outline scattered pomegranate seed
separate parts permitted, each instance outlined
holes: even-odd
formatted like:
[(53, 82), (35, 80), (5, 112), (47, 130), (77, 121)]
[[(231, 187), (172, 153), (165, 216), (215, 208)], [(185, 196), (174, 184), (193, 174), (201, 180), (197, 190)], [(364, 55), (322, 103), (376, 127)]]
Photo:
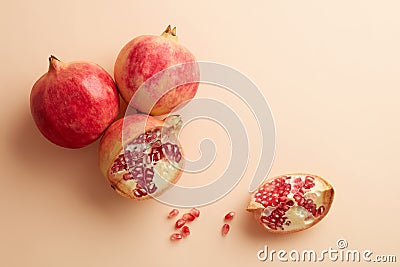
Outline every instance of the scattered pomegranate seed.
[(196, 217), (197, 219), (200, 215), (200, 211), (196, 208), (192, 208), (190, 211), (190, 213)]
[(221, 232), (223, 236), (227, 235), (230, 229), (230, 225), (228, 224), (224, 224), (222, 227)]
[(181, 235), (184, 237), (188, 236), (189, 234), (190, 236), (190, 231), (189, 227), (185, 225), (185, 226), (182, 227), (181, 231)]
[(168, 218), (172, 218), (178, 215), (179, 214), (179, 210), (175, 209), (174, 209), (172, 210), (171, 210), (168, 216)]
[(236, 213), (232, 211), (228, 213), (225, 215), (225, 220), (228, 221), (233, 219), (236, 214)]
[(172, 241), (176, 241), (182, 239), (182, 235), (178, 233), (173, 233), (170, 237), (170, 238)]
[(185, 213), (182, 217), (183, 220), (190, 222), (194, 220), (195, 220), (196, 217), (192, 214), (190, 213)]
[(182, 227), (184, 224), (185, 226), (186, 221), (183, 219), (178, 219), (175, 224), (175, 228), (178, 229)]

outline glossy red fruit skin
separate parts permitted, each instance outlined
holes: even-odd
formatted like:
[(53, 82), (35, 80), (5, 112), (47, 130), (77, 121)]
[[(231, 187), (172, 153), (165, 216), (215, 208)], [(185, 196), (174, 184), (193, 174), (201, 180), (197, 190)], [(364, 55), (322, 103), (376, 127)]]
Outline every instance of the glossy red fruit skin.
[(111, 76), (102, 68), (96, 64), (85, 62), (78, 62), (66, 63), (62, 62), (53, 56), (49, 57), (49, 71), (36, 81), (32, 89), (30, 96), (30, 103), (31, 113), (36, 124), (41, 133), (50, 141), (55, 144), (67, 148), (81, 148), (95, 141), (113, 121), (117, 115), (119, 110), (119, 99), (116, 86)]
[[(335, 193), (332, 185), (323, 178), (319, 176), (311, 174), (301, 173), (297, 173), (293, 174), (290, 174), (273, 177), (268, 179), (251, 195), (250, 202), (247, 208), (247, 211), (251, 212), (255, 218), (266, 231), (271, 233), (278, 234), (287, 234), (305, 230), (313, 226), (322, 220), (326, 216), (330, 209), (332, 205)], [(289, 221), (289, 224), (283, 227), (285, 228), (290, 225), (287, 229), (280, 229), (278, 230), (269, 228), (266, 223), (263, 223), (261, 219), (265, 207), (255, 201), (255, 197), (261, 188), (268, 184), (277, 179), (288, 179), (291, 177), (301, 177), (306, 179), (310, 177), (315, 180), (315, 184), (311, 186), (305, 186), (302, 190), (306, 188), (312, 190), (308, 193), (312, 193), (316, 190), (320, 191), (320, 196), (318, 197), (318, 201), (323, 208), (323, 212), (316, 217), (305, 225), (301, 224), (305, 221), (299, 217), (291, 217), (285, 213), (288, 218), (294, 222)], [(287, 199), (290, 203), (290, 207), (300, 206), (299, 205), (296, 200)], [(306, 217), (312, 218), (310, 213)], [(316, 183), (318, 186), (314, 187)]]
[[(173, 79), (187, 81), (191, 79), (198, 81), (200, 76), (195, 57), (188, 49), (177, 42), (177, 37), (169, 27), (161, 36), (147, 35), (136, 37), (125, 45), (120, 52), (116, 60), (114, 68), (114, 76), (122, 97), (127, 103), (131, 102), (132, 97), (143, 83), (150, 78), (161, 71), (175, 65), (193, 62), (187, 65), (191, 71), (182, 71), (175, 73)], [(171, 79), (171, 77), (159, 77), (162, 79), (155, 81), (158, 85), (148, 89), (140, 98), (138, 103), (131, 103), (132, 106), (142, 112), (152, 115), (160, 115), (167, 114), (179, 105), (193, 98), (197, 91), (199, 84), (196, 82), (184, 84), (174, 88), (163, 88), (163, 79)], [(173, 89), (159, 99), (159, 90), (165, 92), (164, 89)]]

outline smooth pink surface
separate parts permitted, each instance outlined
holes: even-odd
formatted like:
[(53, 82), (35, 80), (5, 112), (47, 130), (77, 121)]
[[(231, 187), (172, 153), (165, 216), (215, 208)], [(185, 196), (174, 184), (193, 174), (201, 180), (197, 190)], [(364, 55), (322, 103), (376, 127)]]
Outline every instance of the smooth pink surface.
[[(283, 266), (278, 262), (258, 262), (256, 253), (266, 245), (275, 250), (310, 249), (322, 250), (335, 247), (338, 238), (346, 238), (350, 249), (371, 249), (376, 254), (400, 254), (399, 247), (398, 209), (400, 181), (398, 174), (400, 143), (399, 108), (400, 90), (400, 3), (396, 1), (348, 0), (326, 1), (123, 1), (16, 1), (3, 1), (0, 16), (2, 47), (1, 51), (0, 108), (1, 119), (0, 160), (2, 168), (0, 194), (1, 227), (0, 234), (0, 266), (64, 267), (88, 266)], [(97, 165), (98, 142), (79, 150), (70, 150), (57, 147), (44, 139), (31, 118), (29, 107), (29, 92), (35, 81), (49, 67), (45, 59), (52, 53), (68, 61), (85, 60), (98, 63), (111, 73), (118, 53), (127, 40), (142, 34), (156, 34), (168, 24), (177, 26), (180, 41), (189, 47), (199, 60), (213, 61), (235, 67), (251, 78), (264, 93), (273, 111), (277, 130), (276, 157), (269, 177), (296, 172), (316, 173), (330, 181), (336, 190), (335, 201), (328, 215), (317, 225), (305, 231), (289, 235), (274, 235), (266, 233), (245, 210), (250, 196), (247, 189), (257, 164), (259, 141), (253, 116), (238, 98), (217, 87), (201, 85), (196, 97), (211, 97), (227, 103), (242, 116), (250, 137), (251, 160), (243, 181), (227, 196), (214, 204), (200, 208), (201, 216), (190, 224), (191, 236), (176, 242), (170, 242), (175, 220), (166, 218), (172, 208), (154, 201), (133, 202), (115, 194), (104, 179)], [(218, 154), (214, 164), (203, 173), (182, 176), (181, 183), (189, 185), (211, 182), (223, 171), (229, 161), (229, 139), (222, 128), (209, 121), (195, 121), (182, 132), (182, 144), (188, 157), (195, 159), (199, 156), (199, 140), (210, 138), (216, 141)], [(224, 215), (231, 210), (236, 212), (229, 234), (221, 238)], [(371, 263), (367, 266), (396, 266), (392, 264)], [(338, 266), (343, 264), (326, 262), (325, 266)], [(345, 266), (364, 266), (359, 263), (350, 263)], [(300, 262), (293, 266), (310, 266)]]

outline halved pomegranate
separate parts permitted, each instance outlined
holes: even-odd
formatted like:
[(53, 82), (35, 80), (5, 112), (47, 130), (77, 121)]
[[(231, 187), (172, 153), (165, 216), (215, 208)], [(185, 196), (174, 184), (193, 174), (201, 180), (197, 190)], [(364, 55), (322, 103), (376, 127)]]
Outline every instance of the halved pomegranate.
[(123, 196), (133, 199), (146, 199), (160, 193), (180, 178), (184, 162), (181, 145), (178, 140), (178, 134), (180, 130), (182, 122), (179, 116), (171, 116), (162, 121), (150, 116), (142, 114), (134, 114), (123, 118), (115, 122), (108, 128), (100, 142), (99, 151), (99, 165), (102, 172), (110, 183), (112, 188)]
[(325, 180), (319, 176), (308, 174), (289, 174), (269, 179), (252, 194), (250, 202), (247, 211), (252, 212), (255, 218), (268, 232), (279, 233), (288, 233), (295, 232), (307, 229), (317, 223), (326, 216), (331, 206), (334, 195), (333, 187)]

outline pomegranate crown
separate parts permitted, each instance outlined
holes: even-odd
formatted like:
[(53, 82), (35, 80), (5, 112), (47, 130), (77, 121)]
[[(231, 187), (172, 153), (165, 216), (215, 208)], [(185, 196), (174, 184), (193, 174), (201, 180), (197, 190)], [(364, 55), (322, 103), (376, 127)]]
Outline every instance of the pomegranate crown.
[(161, 36), (171, 39), (175, 41), (179, 41), (178, 40), (176, 33), (176, 27), (171, 28), (171, 25), (168, 25), (166, 29), (161, 35)]
[(58, 58), (53, 55), (52, 54), (49, 58), (49, 72), (52, 71), (56, 71), (60, 70), (63, 67), (64, 63), (58, 59)]

